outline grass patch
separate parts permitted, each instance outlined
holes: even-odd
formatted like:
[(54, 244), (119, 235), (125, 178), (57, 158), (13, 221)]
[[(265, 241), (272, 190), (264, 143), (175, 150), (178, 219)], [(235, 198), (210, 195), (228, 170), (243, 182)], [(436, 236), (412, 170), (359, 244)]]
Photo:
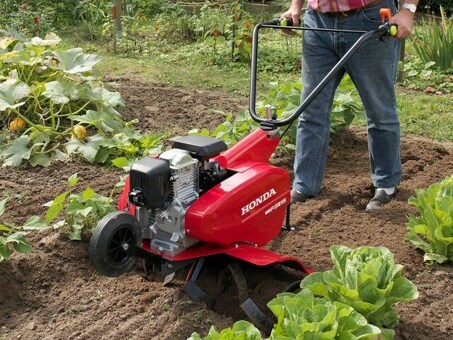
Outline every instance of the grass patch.
[[(405, 133), (428, 138), (442, 142), (449, 141), (453, 141), (453, 94), (436, 95), (430, 94), (425, 94), (419, 91), (408, 90), (404, 88), (398, 87), (396, 92), (397, 98), (397, 109), (401, 124), (401, 131)], [(364, 115), (354, 119), (353, 126), (366, 127), (366, 119)]]
[(408, 92), (400, 89), (397, 93), (399, 115), (403, 132), (420, 136), (431, 138), (438, 141), (453, 141), (453, 94), (443, 95), (430, 95), (419, 92), (413, 91)]

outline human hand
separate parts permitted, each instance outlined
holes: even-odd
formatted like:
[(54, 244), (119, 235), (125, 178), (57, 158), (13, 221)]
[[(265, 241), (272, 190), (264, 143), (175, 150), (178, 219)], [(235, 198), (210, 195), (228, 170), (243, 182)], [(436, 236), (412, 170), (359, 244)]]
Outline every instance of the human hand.
[(398, 12), (389, 20), (390, 25), (391, 24), (396, 24), (398, 27), (396, 38), (399, 39), (405, 38), (411, 34), (413, 27), (413, 22), (414, 14), (407, 10), (402, 10)]
[[(299, 26), (300, 24), (300, 20), (301, 10), (300, 6), (291, 6), (291, 7), (279, 17), (282, 19), (289, 19), (292, 21), (292, 25), (295, 26)], [(296, 35), (297, 33), (289, 29), (283, 29), (282, 31), (287, 34), (290, 35)]]

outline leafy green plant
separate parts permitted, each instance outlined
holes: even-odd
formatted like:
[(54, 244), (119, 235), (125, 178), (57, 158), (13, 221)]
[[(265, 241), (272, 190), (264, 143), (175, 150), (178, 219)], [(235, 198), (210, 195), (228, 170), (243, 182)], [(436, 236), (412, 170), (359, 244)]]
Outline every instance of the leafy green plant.
[(0, 27), (3, 28), (13, 29), (22, 33), (22, 35), (30, 37), (33, 36), (43, 36), (53, 29), (53, 19), (54, 11), (42, 11), (33, 4), (28, 4), (23, 1), (19, 2), (5, 4), (1, 10), (0, 8)]
[(408, 56), (404, 63), (400, 65), (403, 71), (404, 76), (400, 84), (410, 89), (419, 90), (423, 91), (428, 94), (439, 94), (437, 95), (453, 92), (453, 77), (450, 71), (443, 71), (435, 67), (435, 62), (432, 61), (425, 63), (420, 59), (414, 56)]
[[(250, 116), (248, 109), (242, 109), (235, 117), (230, 113), (226, 113), (219, 111), (214, 111), (225, 116), (225, 121), (218, 126), (211, 132), (207, 129), (198, 129), (192, 130), (188, 133), (215, 137), (223, 140), (229, 146), (233, 145), (252, 131), (259, 126)], [(300, 82), (295, 83), (272, 83), (271, 88), (265, 99), (257, 103), (256, 111), (260, 115), (264, 117), (266, 106), (269, 105), (276, 108), (277, 118), (287, 118), (299, 106), (302, 86)], [(331, 117), (331, 130), (335, 132), (348, 127), (356, 116), (360, 114), (360, 107), (352, 94), (352, 83), (348, 78), (343, 81), (339, 91), (335, 97)], [(288, 149), (294, 149), (296, 130), (296, 123), (293, 123), (285, 138), (285, 144)]]
[[(32, 223), (35, 218), (31, 218), (25, 223), (25, 227), (20, 227), (16, 226), (11, 223), (3, 222), (0, 221), (0, 262), (7, 260), (11, 257), (13, 250), (20, 253), (27, 253), (32, 251), (33, 249), (30, 243), (27, 241), (26, 236), (28, 232), (25, 230), (40, 230), (45, 229), (43, 225), (39, 223)], [(5, 206), (8, 199), (3, 199), (0, 203), (0, 217), (4, 214), (5, 210)]]
[(439, 23), (437, 19), (426, 21), (415, 30), (413, 37), (413, 42), (415, 50), (420, 59), (425, 63), (433, 61), (437, 67), (445, 71), (453, 69), (453, 20), (448, 18), (447, 17), (445, 12), (441, 7), (441, 17)]
[[(362, 107), (356, 96), (353, 95), (355, 89), (353, 84), (349, 77), (344, 77), (335, 96), (331, 113), (331, 131), (336, 132), (349, 127), (356, 116), (363, 115)], [(299, 105), (301, 96), (302, 84), (298, 82), (296, 83), (275, 83), (271, 84), (271, 89), (263, 101), (259, 102), (257, 106), (257, 112), (264, 114), (266, 104), (277, 108), (277, 118), (285, 118), (292, 114)], [(288, 132), (288, 138), (287, 142), (289, 147), (295, 143), (296, 127), (297, 123), (295, 121)]]
[(251, 323), (243, 320), (238, 320), (240, 321), (235, 322), (232, 327), (224, 328), (220, 333), (216, 331), (213, 325), (206, 337), (201, 337), (198, 333), (194, 332), (187, 340), (225, 340), (229, 339), (233, 340), (260, 340), (262, 339), (260, 331)]
[(238, 141), (243, 138), (250, 133), (250, 131), (258, 127), (258, 125), (250, 116), (247, 109), (243, 109), (235, 116), (231, 113), (225, 113), (221, 111), (213, 110), (217, 113), (225, 116), (225, 121), (219, 125), (211, 132), (207, 129), (196, 129), (189, 131), (189, 134), (195, 134), (207, 136), (211, 136), (223, 140), (228, 146), (232, 146)]
[[(0, 123), (4, 128), (0, 150), (0, 159), (4, 165), (18, 166), (25, 160), (29, 161), (32, 166), (47, 166), (56, 160), (63, 160), (72, 155), (79, 155), (90, 162), (104, 163), (113, 158), (121, 156), (132, 158), (145, 154), (158, 145), (165, 134), (143, 134), (132, 127), (136, 121), (125, 122), (116, 108), (124, 105), (120, 94), (106, 89), (94, 73), (93, 68), (101, 59), (96, 55), (83, 53), (82, 48), (59, 49), (55, 46), (61, 41), (55, 34), (49, 34), (44, 40), (36, 37), (30, 40), (6, 36), (0, 42), (0, 82), (0, 114)], [(76, 130), (84, 130), (88, 133), (78, 134)]]
[(332, 270), (314, 273), (306, 277), (301, 283), (301, 287), (311, 290), (315, 295), (328, 298), (332, 301), (337, 301), (352, 307), (366, 318), (369, 323), (380, 328), (384, 337), (389, 339), (393, 338), (394, 332), (393, 328), (397, 327), (399, 320), (399, 315), (393, 308), (394, 303), (405, 301), (410, 301), (418, 298), (418, 292), (416, 287), (409, 279), (402, 277), (401, 273), (403, 266), (394, 263), (393, 255), (386, 247), (370, 247), (364, 246), (354, 249), (343, 246), (333, 245), (330, 249), (334, 265)]
[[(48, 228), (64, 228), (70, 240), (80, 240), (83, 232), (93, 229), (95, 225), (103, 216), (116, 209), (112, 202), (113, 189), (110, 196), (106, 197), (98, 194), (89, 187), (79, 193), (73, 193), (78, 181), (77, 173), (67, 178), (68, 190), (60, 194), (50, 201), (43, 205), (47, 207), (47, 209), (44, 220), (38, 216), (34, 216), (30, 219), (34, 222), (28, 224), (32, 226), (36, 225), (40, 226), (44, 225)], [(63, 216), (65, 217), (57, 221), (57, 218)]]
[(327, 298), (318, 298), (308, 289), (304, 289), (297, 293), (281, 293), (267, 304), (279, 321), (274, 326), (269, 339), (273, 340), (282, 339), (371, 339), (376, 338), (381, 332), (379, 328), (369, 324), (363, 315), (360, 314), (351, 307), (336, 301), (332, 302)]
[(194, 20), (194, 16), (185, 9), (173, 3), (167, 2), (166, 6), (161, 7), (161, 11), (157, 15), (153, 16), (152, 25), (155, 37), (157, 37), (160, 43), (167, 42), (172, 43), (192, 41), (195, 40), (196, 30)]
[(107, 21), (111, 21), (111, 16), (113, 4), (112, 1), (102, 0), (84, 0), (78, 2), (76, 7), (74, 11), (77, 19), (79, 28), (78, 33), (82, 35), (85, 39), (94, 40), (98, 39), (101, 35), (103, 26)]
[(238, 2), (231, 3), (231, 22), (230, 27), (231, 33), (231, 37), (228, 42), (230, 46), (231, 52), (231, 59), (234, 61), (242, 61), (249, 62), (251, 57), (252, 37), (253, 28), (251, 15), (243, 9), (242, 5)]
[(228, 39), (231, 34), (231, 25), (232, 21), (230, 5), (215, 5), (210, 2), (206, 2), (200, 9), (200, 14), (193, 17), (194, 26), (194, 30), (198, 37), (202, 38), (203, 42), (209, 49), (206, 53), (210, 63), (213, 64), (220, 65), (227, 62), (228, 58), (226, 57), (227, 51), (226, 47)]
[(406, 238), (418, 248), (425, 252), (424, 257), (424, 261), (442, 263), (448, 261), (453, 262), (453, 176), (449, 176), (442, 181), (431, 185), (426, 189), (420, 189), (416, 190), (415, 195), (410, 197), (408, 203), (417, 208), (420, 214), (418, 217), (410, 213), (408, 218)]
[[(277, 322), (274, 326), (268, 340), (285, 339), (376, 339), (381, 332), (378, 327), (368, 324), (367, 320), (350, 306), (337, 302), (333, 302), (326, 298), (317, 298), (308, 288), (296, 293), (281, 293), (267, 304), (277, 318)], [(191, 334), (190, 340), (242, 339), (247, 340), (262, 339), (260, 332), (255, 326), (245, 320), (239, 320), (230, 328), (223, 329), (219, 334), (212, 326), (207, 336), (202, 339), (198, 333)]]
[(233, 61), (246, 62), (250, 61), (253, 24), (250, 13), (244, 10), (242, 5), (237, 1), (220, 4), (207, 2), (201, 7), (198, 15), (193, 15), (194, 31), (210, 49), (211, 53), (207, 53), (210, 63), (220, 65)]
[[(153, 36), (153, 24), (149, 19), (139, 14), (135, 14), (134, 16), (128, 15), (122, 15), (122, 32), (121, 37), (116, 39), (117, 42), (116, 53), (128, 56), (128, 57), (135, 56), (147, 56), (152, 46), (151, 40)], [(103, 34), (109, 37), (114, 34), (118, 34), (114, 30), (113, 21), (109, 20), (106, 20), (103, 26)]]
[(138, 13), (142, 13), (148, 17), (148, 18), (152, 18), (162, 13), (167, 11), (168, 7), (174, 5), (165, 0), (135, 0), (132, 4), (134, 8), (132, 9)]

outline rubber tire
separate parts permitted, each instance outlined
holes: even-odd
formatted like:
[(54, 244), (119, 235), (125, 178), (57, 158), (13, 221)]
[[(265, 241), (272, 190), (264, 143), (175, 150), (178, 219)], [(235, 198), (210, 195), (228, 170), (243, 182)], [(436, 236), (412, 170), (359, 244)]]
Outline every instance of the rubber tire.
[[(110, 213), (100, 220), (94, 230), (90, 241), (89, 250), (89, 256), (91, 261), (97, 272), (103, 275), (111, 277), (115, 277), (123, 275), (134, 266), (136, 258), (120, 248), (118, 243), (113, 239), (116, 237), (125, 240), (132, 245), (140, 246), (141, 242), (141, 226), (135, 217), (128, 213), (121, 211), (116, 211)], [(118, 250), (112, 257), (112, 247)]]

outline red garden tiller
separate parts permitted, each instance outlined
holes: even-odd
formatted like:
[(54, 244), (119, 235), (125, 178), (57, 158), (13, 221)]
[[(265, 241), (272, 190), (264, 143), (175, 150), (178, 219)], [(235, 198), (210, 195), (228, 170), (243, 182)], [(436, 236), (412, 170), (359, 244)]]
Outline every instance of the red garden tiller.
[[(261, 117), (255, 112), (258, 35), (261, 28), (281, 29), (284, 25), (279, 19), (256, 25), (253, 34), (249, 109), (252, 118), (262, 126), (229, 149), (223, 141), (215, 138), (192, 135), (173, 139), (172, 148), (155, 157), (146, 157), (133, 164), (119, 200), (118, 210), (107, 215), (96, 226), (90, 242), (89, 255), (94, 266), (99, 273), (109, 276), (120, 276), (133, 267), (136, 258), (143, 258), (146, 270), (161, 274), (167, 282), (182, 268), (189, 268), (185, 283), (185, 291), (194, 298), (214, 305), (218, 287), (209, 295), (197, 282), (209, 259), (218, 258), (222, 260), (209, 261), (210, 265), (221, 266), (225, 269), (220, 276), (236, 284), (236, 293), (241, 308), (254, 323), (264, 331), (269, 331), (274, 323), (257, 305), (249, 295), (243, 267), (262, 268), (277, 266), (297, 271), (299, 280), (312, 272), (299, 259), (270, 251), (264, 247), (278, 236), (283, 228), (289, 228), (290, 176), (287, 170), (269, 164), (269, 160), (281, 140), (279, 127), (289, 125), (298, 117), (336, 73), (341, 69), (348, 58), (368, 40), (395, 34), (396, 28), (387, 23), (391, 12), (387, 11), (381, 14), (384, 23), (376, 31), (346, 31), (362, 35), (354, 45), (315, 89), (290, 116), (284, 119), (277, 119), (272, 109), (266, 110), (266, 117)], [(304, 30), (308, 28), (285, 26), (291, 29)]]

